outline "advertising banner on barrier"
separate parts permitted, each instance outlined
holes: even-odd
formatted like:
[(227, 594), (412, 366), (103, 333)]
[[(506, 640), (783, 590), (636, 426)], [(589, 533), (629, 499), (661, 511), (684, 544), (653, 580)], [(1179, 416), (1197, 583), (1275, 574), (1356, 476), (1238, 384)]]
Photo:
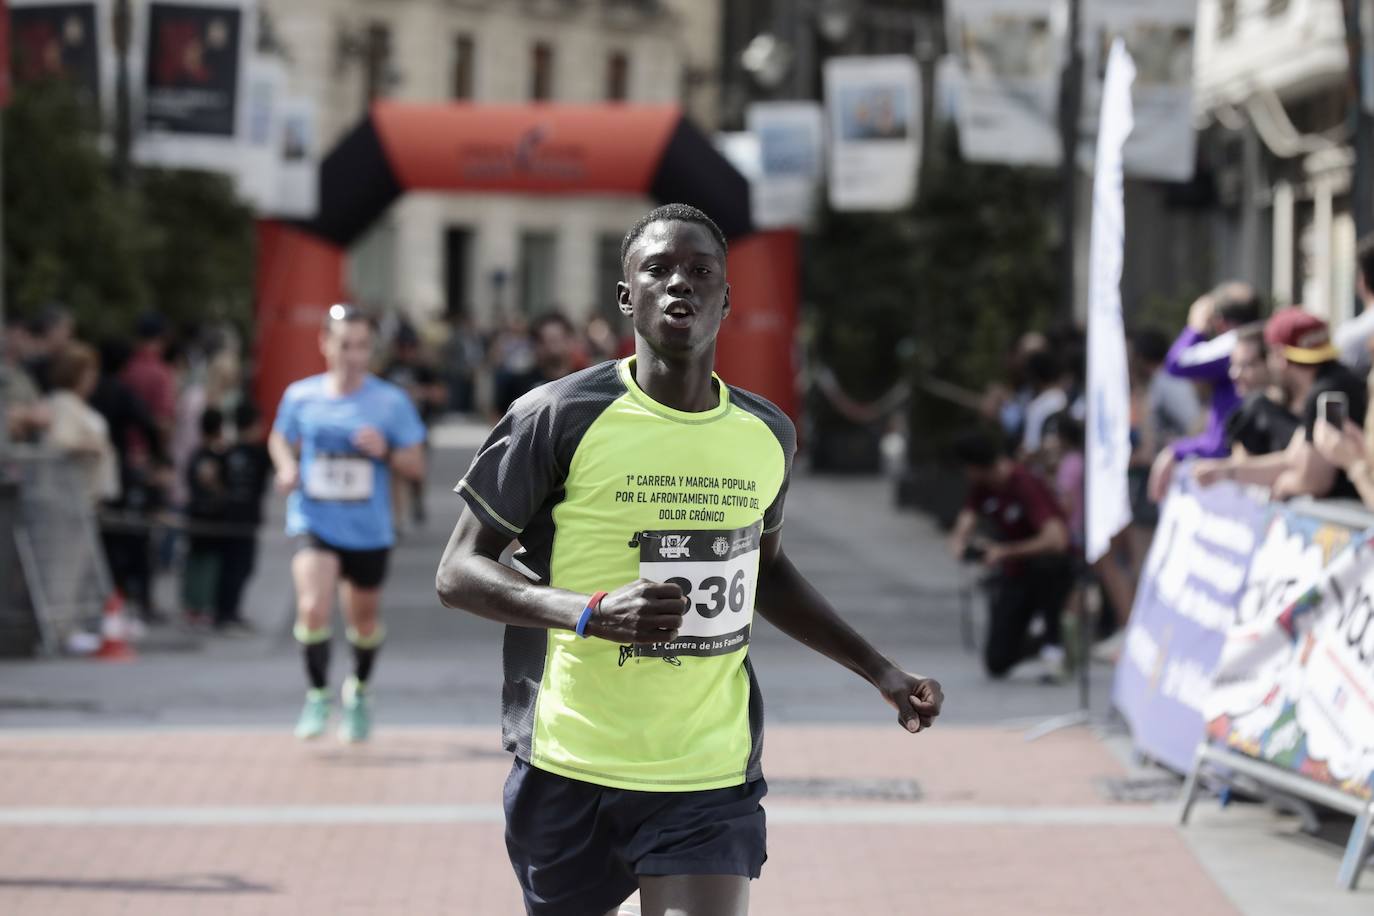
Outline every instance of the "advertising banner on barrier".
[(1228, 482), (1202, 489), (1185, 473), (1180, 473), (1165, 504), (1141, 576), (1121, 658), (1114, 677), (1113, 702), (1127, 720), (1137, 747), (1154, 759), (1182, 772), (1189, 768), (1204, 731), (1204, 712), (1215, 667), (1236, 609), (1244, 597), (1258, 538), (1271, 511), (1263, 498)]
[(842, 211), (894, 211), (908, 206), (914, 198), (920, 159), (922, 128), (920, 75), (913, 57), (897, 55), (829, 58), (824, 64), (824, 93), (829, 126), (829, 202), (834, 209)]
[(10, 33), (13, 81), (17, 85), (56, 77), (70, 80), (89, 101), (98, 104), (101, 96), (101, 52), (109, 43), (102, 38), (101, 5), (95, 2), (45, 2), (41, 0), (10, 0)]
[(1281, 605), (1274, 601), (1262, 602), (1263, 613), (1235, 625), (1227, 635), (1206, 709), (1208, 738), (1219, 744), (1367, 800), (1374, 789), (1374, 530), (1356, 537), (1329, 565), (1309, 577), (1293, 599)]

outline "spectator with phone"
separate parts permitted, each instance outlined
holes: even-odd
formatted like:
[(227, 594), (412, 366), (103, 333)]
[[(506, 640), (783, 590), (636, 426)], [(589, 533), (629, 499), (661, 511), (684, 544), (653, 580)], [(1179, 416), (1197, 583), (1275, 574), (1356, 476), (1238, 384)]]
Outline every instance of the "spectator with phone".
[(1314, 446), (1321, 455), (1344, 474), (1366, 507), (1374, 509), (1374, 473), (1371, 469), (1371, 460), (1374, 455), (1365, 437), (1369, 429), (1368, 415), (1363, 430), (1345, 414), (1347, 409), (1345, 402), (1329, 392), (1319, 406), (1319, 414), (1313, 440)]
[[(1065, 655), (1061, 639), (1061, 615), (1074, 581), (1070, 538), (1063, 508), (1047, 484), (1004, 453), (994, 437), (978, 430), (961, 435), (954, 445), (954, 456), (970, 485), (965, 504), (956, 521), (949, 545), (952, 555), (963, 562), (983, 564), (994, 576), (984, 660), (986, 671), (994, 678), (1004, 677), (1018, 663), (1038, 655), (1044, 680), (1060, 680), (1065, 672)], [(1029, 640), (1032, 621), (1038, 616), (1044, 620), (1044, 634), (1038, 647)], [(975, 533), (981, 520), (994, 534), (992, 539), (979, 538)]]
[[(1362, 425), (1368, 404), (1365, 382), (1338, 360), (1338, 352), (1331, 342), (1326, 322), (1296, 306), (1277, 311), (1265, 325), (1264, 337), (1269, 349), (1269, 363), (1301, 423), (1285, 450), (1268, 455), (1236, 457), (1195, 463), (1194, 472), (1197, 480), (1205, 486), (1223, 478), (1270, 487), (1277, 499), (1299, 496), (1354, 498), (1358, 495), (1348, 476), (1313, 445), (1320, 410), (1343, 410), (1342, 421), (1347, 417)], [(1344, 401), (1344, 409), (1328, 406)]]

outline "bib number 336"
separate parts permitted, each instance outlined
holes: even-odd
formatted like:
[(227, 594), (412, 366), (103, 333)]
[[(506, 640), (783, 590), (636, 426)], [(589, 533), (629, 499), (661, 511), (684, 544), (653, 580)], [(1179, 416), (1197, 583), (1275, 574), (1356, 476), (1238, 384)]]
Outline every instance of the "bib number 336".
[(726, 531), (702, 530), (647, 531), (639, 533), (640, 575), (646, 579), (678, 585), (690, 604), (675, 642), (638, 647), (637, 655), (663, 657), (724, 655), (740, 650), (748, 644), (756, 590), (762, 522), (748, 527)]

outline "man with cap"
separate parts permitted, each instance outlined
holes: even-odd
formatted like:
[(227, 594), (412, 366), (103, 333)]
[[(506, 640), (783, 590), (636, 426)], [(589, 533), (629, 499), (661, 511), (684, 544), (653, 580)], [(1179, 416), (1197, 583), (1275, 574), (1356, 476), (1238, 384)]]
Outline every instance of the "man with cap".
[(1348, 416), (1357, 423), (1364, 419), (1368, 396), (1363, 380), (1339, 361), (1326, 322), (1296, 306), (1277, 311), (1265, 325), (1264, 336), (1272, 368), (1301, 424), (1286, 450), (1269, 455), (1236, 457), (1196, 463), (1194, 472), (1199, 482), (1209, 484), (1223, 478), (1272, 487), (1273, 494), (1280, 498), (1299, 496), (1355, 498), (1357, 494), (1343, 473), (1312, 446), (1318, 415), (1318, 404), (1322, 395), (1329, 392), (1345, 395)]

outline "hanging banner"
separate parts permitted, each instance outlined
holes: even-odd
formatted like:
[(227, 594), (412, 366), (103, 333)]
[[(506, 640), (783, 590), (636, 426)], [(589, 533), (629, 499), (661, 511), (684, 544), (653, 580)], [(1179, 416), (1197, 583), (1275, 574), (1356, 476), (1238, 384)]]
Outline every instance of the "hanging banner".
[(140, 164), (221, 171), (238, 177), (243, 167), (243, 141), (249, 126), (249, 53), (256, 43), (256, 0), (182, 0), (172, 3), (149, 2), (143, 18), (143, 56), (139, 98), (141, 126), (133, 152)]
[(1103, 97), (1093, 189), (1088, 321), (1087, 418), (1086, 457), (1087, 483), (1084, 550), (1090, 564), (1107, 554), (1112, 538), (1132, 521), (1127, 477), (1131, 454), (1130, 386), (1120, 288), (1124, 256), (1125, 214), (1122, 151), (1133, 129), (1131, 86), (1136, 70), (1125, 45), (1117, 41), (1112, 48), (1106, 78), (1107, 90)]
[(829, 202), (834, 209), (842, 211), (893, 211), (909, 206), (915, 194), (921, 142), (920, 77), (914, 60), (911, 56), (834, 57), (824, 61), (824, 92), (829, 131)]
[(751, 179), (752, 212), (754, 225), (762, 229), (804, 227), (812, 223), (816, 210), (818, 191), (823, 175), (823, 113), (820, 105), (813, 102), (764, 102), (750, 105), (746, 112), (747, 131), (757, 139), (759, 155), (759, 171), (757, 180)]
[(111, 44), (103, 35), (103, 5), (92, 2), (70, 2), (54, 3), (37, 0), (10, 0), (10, 49), (12, 82), (17, 85), (57, 78), (71, 81), (90, 103), (98, 105), (101, 98), (101, 52)]
[(282, 107), (284, 103), (288, 79), (285, 66), (278, 59), (255, 55), (249, 62), (245, 100), (246, 112), (237, 184), (239, 195), (262, 213), (272, 206), (278, 190), (278, 168), (281, 156), (282, 138)]
[(1368, 801), (1374, 784), (1374, 530), (1359, 535), (1325, 568), (1306, 580), (1295, 599), (1285, 604), (1269, 603), (1263, 615), (1234, 626), (1227, 636), (1207, 707), (1208, 735), (1212, 741)]
[(319, 203), (319, 166), (321, 154), (317, 107), (309, 97), (287, 96), (280, 106), (280, 145), (277, 158), (275, 199), (264, 209), (276, 218), (309, 219), (317, 214)]
[[(1096, 128), (1094, 115), (1099, 107), (1110, 49), (1115, 39), (1123, 40), (1136, 63), (1137, 77), (1132, 91), (1137, 128), (1124, 148), (1126, 173), (1137, 178), (1171, 181), (1189, 181), (1194, 174), (1197, 136), (1192, 121), (1193, 34), (1197, 12), (1196, 0), (1153, 0), (1149, 4), (1131, 0), (1097, 0), (1083, 6), (1083, 33), (1085, 48), (1084, 136), (1090, 137)], [(1092, 149), (1086, 142), (1079, 149), (1080, 160), (1090, 168)]]
[(948, 45), (953, 51), (959, 66), (950, 73), (961, 154), (968, 161), (1034, 166), (1054, 166), (1062, 157), (1057, 115), (1064, 42), (1062, 4), (1059, 0), (947, 0)]

